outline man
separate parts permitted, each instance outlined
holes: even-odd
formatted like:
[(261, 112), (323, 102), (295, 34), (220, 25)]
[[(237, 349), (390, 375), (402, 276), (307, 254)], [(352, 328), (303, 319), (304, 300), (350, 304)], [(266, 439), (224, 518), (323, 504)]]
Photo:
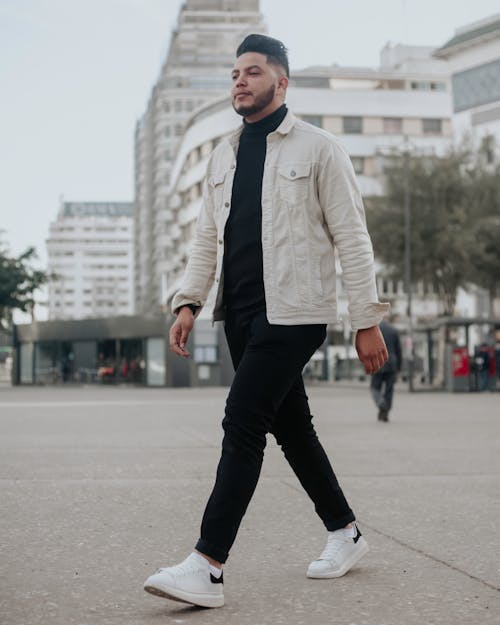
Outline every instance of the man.
[(394, 387), (398, 375), (401, 370), (402, 360), (401, 344), (398, 332), (395, 327), (386, 321), (382, 321), (380, 327), (388, 352), (388, 360), (381, 369), (372, 375), (371, 382), (371, 390), (374, 401), (378, 408), (378, 420), (384, 422), (388, 422), (389, 418), (389, 413), (392, 407)]
[(145, 589), (153, 594), (206, 607), (219, 607), (224, 604), (222, 569), (258, 480), (268, 432), (274, 435), (328, 531), (328, 542), (321, 556), (309, 566), (307, 577), (319, 578), (338, 577), (346, 573), (368, 549), (313, 427), (301, 374), (304, 365), (325, 340), (327, 323), (336, 321), (334, 244), (338, 248), (350, 301), (350, 312), (358, 353), (368, 374), (377, 371), (388, 357), (378, 324), (389, 306), (378, 303), (373, 268), (373, 255), (360, 196), (349, 159), (332, 135), (295, 118), (284, 105), (289, 73), (287, 51), (280, 41), (261, 35), (249, 35), (239, 46), (232, 76), (232, 104), (245, 121), (238, 131), (218, 145), (209, 160), (203, 205), (199, 216), (196, 236), (180, 290), (171, 304), (177, 318), (170, 331), (171, 350), (187, 358), (186, 342), (214, 279), (217, 287), (213, 319), (223, 321), (235, 371), (223, 418), (224, 439), (215, 484), (203, 516), (200, 538), (193, 553), (180, 565), (159, 570), (145, 582)]

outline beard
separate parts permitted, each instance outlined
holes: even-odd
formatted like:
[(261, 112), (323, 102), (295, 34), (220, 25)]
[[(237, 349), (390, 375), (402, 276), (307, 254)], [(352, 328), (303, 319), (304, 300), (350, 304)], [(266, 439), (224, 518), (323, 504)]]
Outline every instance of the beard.
[(275, 87), (273, 84), (267, 91), (261, 94), (255, 98), (253, 105), (249, 106), (241, 105), (237, 105), (233, 100), (233, 107), (236, 113), (244, 117), (247, 117), (255, 114), (266, 108), (272, 101), (275, 95)]

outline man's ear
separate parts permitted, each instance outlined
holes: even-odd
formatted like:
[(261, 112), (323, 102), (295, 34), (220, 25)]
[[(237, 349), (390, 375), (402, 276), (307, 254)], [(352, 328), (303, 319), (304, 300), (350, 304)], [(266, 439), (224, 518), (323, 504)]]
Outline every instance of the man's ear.
[(285, 93), (289, 83), (289, 80), (287, 76), (283, 75), (279, 77), (278, 85), (278, 89), (283, 92), (283, 95)]

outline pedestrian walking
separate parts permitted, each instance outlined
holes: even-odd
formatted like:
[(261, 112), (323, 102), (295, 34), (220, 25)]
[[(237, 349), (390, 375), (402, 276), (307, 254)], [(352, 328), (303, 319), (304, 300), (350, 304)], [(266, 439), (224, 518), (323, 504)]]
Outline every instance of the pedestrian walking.
[(320, 557), (309, 564), (308, 578), (334, 578), (345, 574), (369, 549), (316, 434), (301, 374), (306, 363), (325, 340), (327, 323), (336, 321), (335, 268), (334, 246), (339, 252), (358, 354), (368, 374), (378, 371), (388, 356), (378, 325), (389, 306), (378, 302), (371, 242), (366, 227), (363, 205), (349, 157), (331, 134), (297, 119), (284, 103), (289, 79), (287, 51), (280, 41), (263, 35), (250, 35), (239, 45), (232, 74), (231, 98), (235, 111), (244, 118), (240, 128), (217, 145), (209, 160), (203, 200), (194, 242), (180, 289), (173, 299), (172, 308), (177, 318), (170, 331), (170, 349), (177, 354), (187, 358), (186, 342), (214, 280), (217, 288), (213, 319), (222, 320), (236, 373), (224, 409), (222, 451), (213, 488), (202, 519), (200, 537), (193, 552), (180, 564), (159, 570), (145, 581), (145, 591), (164, 597), (206, 607), (221, 607), (224, 603), (222, 567), (226, 560), (259, 478), (267, 435), (272, 432), (328, 531), (326, 547)]
[(478, 368), (479, 376), (479, 388), (480, 392), (488, 390), (489, 386), (489, 382), (491, 362), (491, 353), (489, 352), (494, 352), (487, 343), (483, 342), (479, 347), (478, 354), (476, 360)]
[(370, 384), (372, 396), (378, 409), (378, 421), (388, 422), (389, 418), (389, 413), (392, 407), (394, 388), (397, 377), (401, 370), (402, 360), (401, 344), (399, 334), (396, 328), (387, 321), (382, 321), (379, 327), (383, 335), (388, 353), (388, 359), (384, 366), (372, 375)]

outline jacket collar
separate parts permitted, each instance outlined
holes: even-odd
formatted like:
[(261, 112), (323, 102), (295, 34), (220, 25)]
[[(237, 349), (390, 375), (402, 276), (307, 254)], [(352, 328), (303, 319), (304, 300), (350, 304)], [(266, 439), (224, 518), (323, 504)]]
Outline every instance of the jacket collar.
[[(286, 136), (290, 132), (297, 121), (296, 116), (289, 110), (281, 123), (278, 127), (274, 132)], [(238, 146), (241, 134), (245, 125), (241, 124), (238, 128), (229, 135), (228, 139), (233, 149), (236, 153)], [(270, 133), (271, 135), (275, 133)]]

